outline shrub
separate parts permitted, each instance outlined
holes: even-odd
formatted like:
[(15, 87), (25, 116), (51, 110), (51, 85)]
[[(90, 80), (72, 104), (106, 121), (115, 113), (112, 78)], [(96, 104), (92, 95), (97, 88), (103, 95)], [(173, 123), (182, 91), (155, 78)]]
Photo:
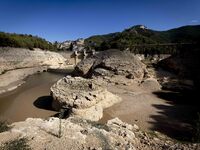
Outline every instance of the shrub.
[(6, 142), (0, 146), (0, 150), (31, 150), (30, 146), (27, 144), (27, 141), (29, 141), (25, 138), (18, 138), (20, 139), (16, 139), (11, 141)]
[(7, 131), (12, 127), (9, 127), (7, 122), (5, 121), (0, 121), (0, 133), (6, 131)]

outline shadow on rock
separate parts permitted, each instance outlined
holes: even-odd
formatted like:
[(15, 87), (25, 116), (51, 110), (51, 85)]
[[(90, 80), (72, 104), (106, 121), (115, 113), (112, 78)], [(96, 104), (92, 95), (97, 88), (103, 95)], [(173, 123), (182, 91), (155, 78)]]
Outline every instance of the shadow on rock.
[(43, 96), (38, 98), (34, 101), (33, 105), (34, 103), (34, 106), (40, 109), (51, 110), (53, 110), (52, 106), (52, 102), (53, 100), (51, 96)]
[(165, 105), (153, 104), (152, 106), (158, 109), (158, 115), (152, 115), (149, 117), (155, 120), (149, 123), (153, 124), (152, 130), (155, 130), (165, 134), (170, 137), (178, 140), (187, 141), (192, 141), (195, 133), (195, 121), (197, 118), (197, 113), (200, 112), (200, 111), (197, 99), (199, 98), (194, 98), (196, 94), (189, 92), (180, 93), (172, 92), (168, 92), (163, 91), (159, 92), (154, 92), (154, 94), (163, 99), (167, 101), (167, 105)]

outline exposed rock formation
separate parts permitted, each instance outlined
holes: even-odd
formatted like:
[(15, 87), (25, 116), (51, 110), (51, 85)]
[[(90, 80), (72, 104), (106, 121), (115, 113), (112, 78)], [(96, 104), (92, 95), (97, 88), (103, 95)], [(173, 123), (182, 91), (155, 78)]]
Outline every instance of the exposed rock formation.
[(24, 79), (28, 76), (38, 72), (46, 71), (48, 69), (54, 70), (58, 69), (62, 71), (62, 70), (66, 70), (67, 67), (68, 69), (68, 61), (61, 55), (57, 53), (48, 51), (43, 51), (39, 49), (31, 50), (19, 48), (10, 48), (6, 47), (8, 48), (0, 48), (0, 81), (1, 79), (0, 86), (0, 94), (14, 89), (18, 87), (20, 85), (24, 83), (23, 79)]
[[(133, 134), (134, 127), (125, 123), (118, 119), (114, 119), (109, 121), (106, 125), (98, 125), (97, 123), (91, 122), (77, 118), (70, 118), (66, 120), (61, 120), (61, 136), (62, 137), (58, 138), (59, 134), (59, 129), (60, 123), (58, 118), (50, 118), (49, 120), (35, 119), (29, 118), (24, 122), (14, 123), (11, 132), (0, 133), (0, 144), (6, 141), (9, 141), (9, 137), (25, 137), (29, 139), (29, 145), (34, 149), (40, 150), (47, 149), (47, 150), (56, 149), (64, 150), (69, 149), (73, 150), (92, 149), (115, 149), (113, 148), (122, 149), (129, 149), (133, 150), (134, 149), (133, 143), (136, 138), (134, 132)], [(19, 136), (12, 136), (17, 135)]]
[(19, 48), (0, 48), (0, 74), (8, 70), (12, 70), (22, 68), (27, 68), (39, 66), (47, 66), (56, 67), (58, 68), (66, 65), (67, 64), (67, 60), (61, 55), (57, 53), (48, 51), (43, 51), (39, 49), (31, 50)]
[[(172, 56), (163, 60), (158, 63), (158, 67), (159, 66), (169, 71), (173, 72), (178, 75), (178, 76), (182, 81), (180, 82), (183, 82), (186, 78), (187, 80), (189, 79), (194, 81), (194, 85), (198, 88), (200, 88), (200, 75), (199, 71), (197, 67), (200, 66), (199, 56), (200, 58), (199, 45), (198, 47), (191, 49), (186, 49), (181, 50), (180, 54)], [(180, 84), (183, 84), (178, 87), (182, 86), (184, 90), (184, 88), (185, 84), (187, 87), (187, 83)], [(189, 87), (191, 85), (190, 83)]]
[(67, 76), (60, 80), (55, 84), (51, 87), (51, 96), (52, 94), (54, 100), (52, 105), (54, 109), (58, 110), (63, 106), (68, 108), (69, 110), (69, 115), (72, 116), (79, 116), (86, 119), (93, 120), (98, 120), (102, 117), (103, 113), (103, 108), (109, 107), (115, 103), (119, 102), (120, 98), (107, 91), (101, 84), (102, 83), (98, 83), (94, 80), (90, 79), (86, 79), (79, 77), (75, 77)]
[(139, 58), (128, 52), (124, 52), (117, 50), (106, 50), (108, 51), (103, 51), (96, 54), (84, 60), (77, 64), (77, 65), (75, 68), (74, 74), (77, 75), (85, 76), (89, 77), (97, 73), (102, 74), (107, 74), (108, 72), (112, 73), (116, 75), (121, 75), (129, 77), (138, 79), (142, 79), (146, 70), (145, 67), (145, 66), (139, 59)]
[(80, 38), (81, 39), (78, 39), (74, 41), (65, 41), (61, 43), (57, 43), (57, 48), (60, 49), (65, 50), (76, 51), (80, 51), (85, 48), (83, 47), (85, 46), (84, 43), (84, 39)]
[[(154, 136), (151, 135), (144, 132), (140, 131), (137, 125), (130, 125), (121, 121), (117, 118), (110, 120), (104, 125), (82, 119), (73, 117), (66, 120), (61, 120), (61, 125), (58, 118), (51, 118), (47, 120), (29, 118), (25, 121), (12, 124), (13, 128), (9, 131), (0, 133), (0, 149), (4, 144), (4, 143), (15, 139), (24, 138), (24, 137), (28, 139), (28, 145), (34, 150), (50, 150), (54, 149), (65, 150), (89, 150), (93, 149), (98, 150), (116, 149), (125, 150), (136, 150), (134, 149), (143, 150), (149, 150), (154, 149), (158, 150), (165, 149), (172, 149), (170, 150), (183, 149), (187, 150), (194, 149), (198, 149), (200, 144), (178, 144), (156, 132)], [(59, 137), (59, 132), (62, 134)]]

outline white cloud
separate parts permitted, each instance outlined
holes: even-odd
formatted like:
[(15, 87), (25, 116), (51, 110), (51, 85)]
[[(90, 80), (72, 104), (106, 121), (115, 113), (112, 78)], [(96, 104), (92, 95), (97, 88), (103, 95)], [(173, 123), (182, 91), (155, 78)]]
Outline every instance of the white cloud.
[(190, 21), (192, 22), (190, 23), (198, 23), (200, 21), (195, 19)]

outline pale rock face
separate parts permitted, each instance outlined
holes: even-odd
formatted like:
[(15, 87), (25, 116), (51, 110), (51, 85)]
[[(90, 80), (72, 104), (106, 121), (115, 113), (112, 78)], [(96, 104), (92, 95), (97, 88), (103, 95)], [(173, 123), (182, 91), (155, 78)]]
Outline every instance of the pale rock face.
[(56, 68), (58, 68), (66, 66), (66, 64), (67, 60), (61, 55), (57, 53), (48, 51), (43, 51), (39, 49), (31, 50), (19, 48), (0, 48), (0, 74), (5, 71), (10, 70), (22, 68), (28, 68), (42, 66), (50, 66)]
[(82, 38), (75, 40), (76, 41), (72, 41), (68, 40), (70, 41), (65, 41), (61, 43), (58, 43), (57, 47), (61, 49), (69, 50), (69, 49), (72, 45), (72, 51), (78, 51), (84, 49), (84, 39), (80, 39)]
[(119, 102), (121, 99), (117, 96), (107, 91), (107, 89), (100, 84), (102, 83), (98, 83), (94, 80), (90, 79), (85, 79), (81, 77), (75, 77), (67, 76), (60, 80), (55, 84), (51, 87), (51, 94), (54, 100), (52, 105), (55, 110), (60, 110), (61, 107), (65, 107), (69, 108), (69, 115), (72, 116), (79, 116), (83, 118), (96, 121), (100, 119), (102, 117), (103, 113), (103, 109), (111, 106), (115, 103)]
[(23, 79), (24, 79), (28, 76), (36, 73), (46, 71), (51, 69), (52, 71), (55, 70), (65, 70), (69, 67), (68, 62), (69, 61), (62, 56), (62, 55), (55, 52), (46, 51), (38, 49), (31, 50), (22, 48), (14, 48), (6, 47), (4, 48), (0, 48), (0, 94), (5, 92), (10, 91), (15, 89), (24, 83)]
[(143, 25), (140, 25), (140, 28), (143, 29), (147, 29), (147, 27)]
[(31, 149), (38, 150), (69, 150), (92, 150), (90, 149), (101, 150), (113, 149), (120, 150), (133, 150), (137, 149), (141, 150), (158, 149), (199, 149), (199, 144), (193, 143), (186, 144), (182, 143), (178, 143), (164, 136), (158, 132), (155, 131), (156, 137), (143, 131), (140, 131), (137, 125), (131, 125), (124, 122), (117, 118), (110, 120), (105, 124), (101, 124), (87, 120), (77, 117), (71, 117), (67, 119), (60, 119), (52, 117), (47, 120), (45, 120), (38, 118), (29, 118), (24, 121), (20, 122), (13, 123), (11, 131), (8, 131), (0, 133), (0, 147), (6, 143), (16, 139), (27, 138), (28, 144)]
[(84, 39), (80, 38), (76, 40), (76, 44), (79, 45), (84, 45)]
[[(75, 117), (71, 117), (66, 120), (60, 120), (57, 118), (49, 118), (49, 120), (44, 120), (36, 118), (29, 118), (25, 121), (12, 124), (13, 127), (11, 131), (9, 132), (0, 133), (0, 145), (5, 142), (10, 140), (14, 138), (22, 137), (26, 137), (28, 139), (28, 143), (32, 149), (36, 149), (41, 150), (45, 149), (48, 150), (56, 149), (63, 150), (69, 149), (73, 150), (92, 149), (127, 149), (134, 150), (135, 148), (133, 145), (136, 138), (133, 131), (134, 127), (130, 125), (123, 122), (117, 118), (110, 120), (107, 124), (103, 125)], [(59, 138), (59, 131), (62, 134)], [(6, 139), (1, 138), (6, 136)]]
[(71, 44), (72, 44), (73, 41), (64, 41), (66, 42), (59, 43), (57, 46), (58, 48), (63, 49), (69, 49)]

